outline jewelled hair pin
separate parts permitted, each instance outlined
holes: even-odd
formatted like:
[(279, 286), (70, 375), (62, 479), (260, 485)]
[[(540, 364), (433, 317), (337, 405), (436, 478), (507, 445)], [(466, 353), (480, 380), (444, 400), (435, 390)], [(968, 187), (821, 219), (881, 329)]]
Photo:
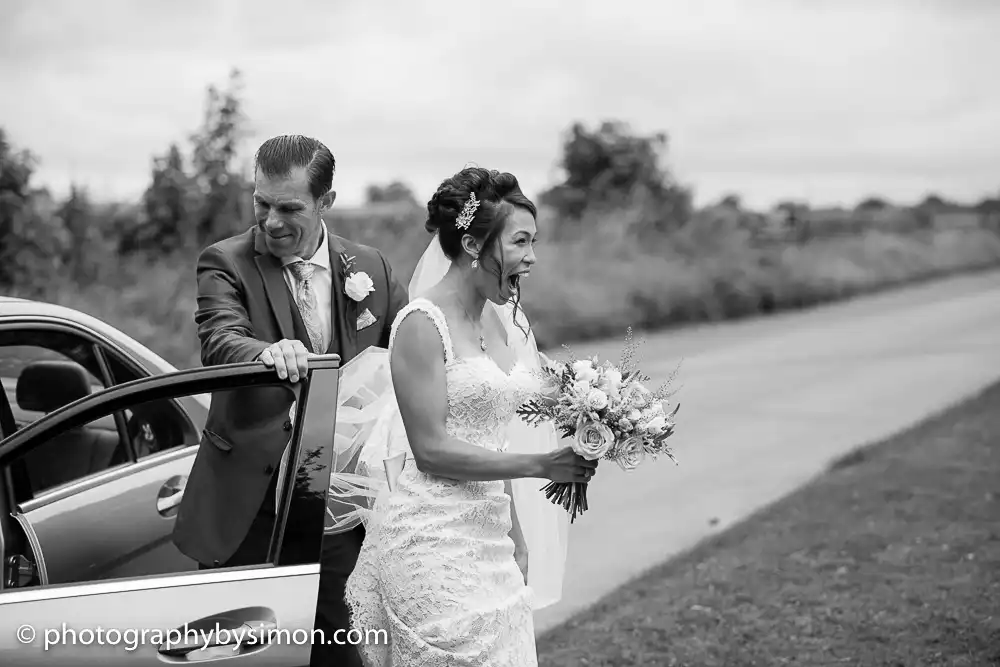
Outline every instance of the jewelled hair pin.
[(471, 193), (469, 199), (464, 206), (460, 214), (456, 219), (455, 225), (459, 229), (465, 230), (469, 227), (478, 208), (480, 203), (476, 197), (475, 193)]

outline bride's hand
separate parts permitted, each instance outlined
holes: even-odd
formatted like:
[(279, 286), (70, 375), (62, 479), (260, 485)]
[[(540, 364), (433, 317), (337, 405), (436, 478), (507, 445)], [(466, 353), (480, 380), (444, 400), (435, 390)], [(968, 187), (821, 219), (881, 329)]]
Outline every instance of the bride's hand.
[(587, 460), (574, 452), (572, 446), (568, 445), (542, 455), (543, 461), (544, 477), (554, 482), (590, 482), (596, 471), (598, 461)]

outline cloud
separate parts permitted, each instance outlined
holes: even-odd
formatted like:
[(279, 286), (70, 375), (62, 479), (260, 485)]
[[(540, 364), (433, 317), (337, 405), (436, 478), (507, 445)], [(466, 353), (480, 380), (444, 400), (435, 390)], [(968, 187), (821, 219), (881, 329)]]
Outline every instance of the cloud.
[(343, 202), (357, 201), (368, 183), (403, 178), (426, 198), (439, 181), (471, 161), (515, 172), (532, 194), (552, 183), (562, 134), (572, 122), (621, 118), (641, 132), (666, 131), (670, 137), (669, 164), (703, 201), (736, 190), (753, 206), (806, 194), (820, 202), (853, 202), (871, 192), (913, 201), (931, 187), (960, 198), (975, 198), (998, 189), (1000, 91), (989, 83), (990, 63), (1000, 62), (1000, 4), (986, 2), (840, 2), (775, 0), (695, 2), (583, 1), (544, 5), (518, 0), (502, 4), (441, 1), (346, 3), (214, 0), (210, 2), (116, 2), (15, 4), (3, 37), (12, 37), (0, 50), (0, 81), (17, 103), (5, 102), (4, 118), (14, 140), (35, 150), (44, 161), (39, 176), (59, 187), (75, 177), (111, 194), (135, 195), (147, 184), (150, 157), (198, 126), (206, 85), (223, 82), (231, 65), (245, 71), (247, 109), (256, 142), (276, 133), (296, 132), (320, 136), (338, 156), (337, 187)]

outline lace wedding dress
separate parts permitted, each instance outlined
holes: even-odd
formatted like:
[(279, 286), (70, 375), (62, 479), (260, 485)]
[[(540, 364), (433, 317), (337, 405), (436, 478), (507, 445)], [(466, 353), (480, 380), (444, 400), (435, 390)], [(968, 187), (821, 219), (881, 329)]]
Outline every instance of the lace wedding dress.
[[(409, 455), (392, 493), (377, 499), (357, 565), (347, 584), (347, 600), (352, 610), (352, 626), (362, 632), (386, 630), (390, 645), (372, 643), (357, 646), (368, 667), (460, 666), (531, 667), (537, 665), (530, 593), (512, 554), (510, 501), (502, 481), (460, 481), (421, 473)], [(480, 447), (504, 452), (506, 427), (515, 416), (515, 409), (539, 389), (539, 380), (521, 365), (515, 365), (508, 375), (487, 355), (456, 359), (444, 314), (431, 302), (420, 297), (403, 309), (393, 323), (389, 346), (391, 351), (400, 322), (417, 311), (429, 317), (440, 333), (446, 367), (448, 410), (446, 428), (450, 436)]]

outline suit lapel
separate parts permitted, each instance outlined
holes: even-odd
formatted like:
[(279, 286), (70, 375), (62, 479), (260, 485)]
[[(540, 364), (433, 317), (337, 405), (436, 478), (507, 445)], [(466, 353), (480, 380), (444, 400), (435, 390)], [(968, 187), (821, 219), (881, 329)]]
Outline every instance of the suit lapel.
[[(283, 274), (283, 270), (280, 260), (269, 253), (263, 239), (255, 228), (254, 233), (254, 247), (257, 254), (255, 261), (261, 275), (267, 297), (278, 324), (282, 338), (291, 340), (302, 337), (296, 335), (295, 317), (299, 317), (297, 307), (292, 301)], [(304, 325), (297, 329), (304, 331)]]
[(328, 234), (332, 280), (332, 318), (334, 334), (328, 353), (335, 353), (340, 355), (342, 362), (346, 363), (355, 356), (357, 344), (357, 304), (347, 296), (344, 290), (345, 273), (341, 255), (346, 254), (346, 249), (338, 237)]

